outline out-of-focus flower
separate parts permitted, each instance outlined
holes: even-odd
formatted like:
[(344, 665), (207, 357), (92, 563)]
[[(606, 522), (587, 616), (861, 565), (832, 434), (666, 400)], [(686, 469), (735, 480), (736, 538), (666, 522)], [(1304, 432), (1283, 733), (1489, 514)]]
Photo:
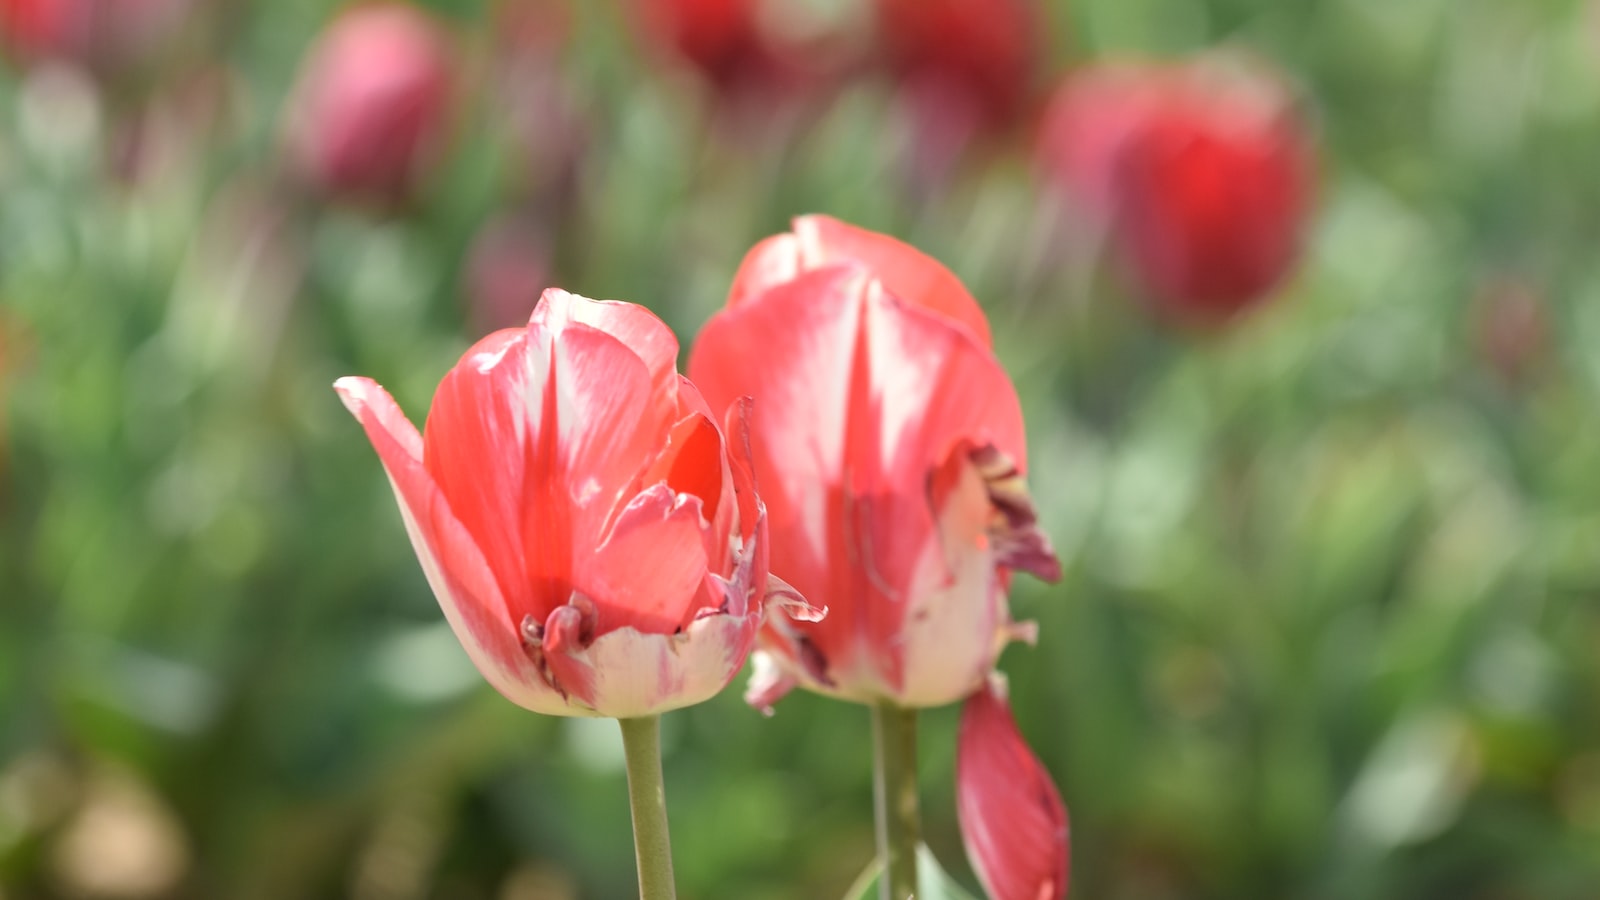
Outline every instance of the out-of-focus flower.
[(1539, 368), (1549, 351), (1549, 333), (1548, 312), (1538, 290), (1527, 281), (1516, 277), (1503, 276), (1488, 281), (1480, 290), (1472, 306), (1473, 336), (1480, 361), (1507, 386), (1515, 387), (1524, 384)]
[(1264, 299), (1283, 280), (1299, 257), (1313, 192), (1314, 155), (1306, 129), (1282, 84), (1275, 77), (1203, 62), (1168, 66), (1120, 66), (1076, 74), (1056, 95), (1042, 129), (1040, 151), (1044, 166), (1090, 214), (1109, 226), (1116, 248), (1147, 295), (1177, 319), (1202, 323), (1221, 321)]
[(639, 20), (645, 35), (652, 43), (672, 53), (697, 71), (717, 90), (725, 92), (766, 85), (782, 79), (786, 66), (760, 16), (758, 0), (637, 0)]
[(89, 8), (83, 0), (0, 0), (0, 33), (7, 55), (25, 62), (50, 58), (79, 58), (87, 52)]
[(904, 243), (821, 216), (798, 218), (793, 232), (766, 239), (747, 256), (735, 279), (727, 307), (708, 322), (694, 347), (689, 372), (715, 405), (745, 394), (755, 398), (753, 459), (772, 523), (774, 564), (803, 594), (831, 605), (829, 618), (817, 623), (777, 623), (766, 631), (766, 659), (750, 692), (751, 701), (765, 707), (795, 684), (854, 701), (918, 707), (949, 703), (979, 688), (1006, 642), (1028, 632), (1009, 618), (1006, 568), (1023, 568), (1049, 580), (1059, 576), (1059, 565), (1040, 531), (1021, 475), (1026, 457), (1023, 423), (1016, 392), (989, 347), (989, 330), (981, 310), (952, 272)]
[(9, 57), (25, 65), (47, 60), (67, 62), (107, 72), (119, 72), (151, 61), (182, 28), (184, 21), (193, 11), (193, 0), (0, 0), (0, 43)]
[(1032, 98), (1042, 24), (1036, 4), (1030, 0), (876, 0), (877, 21), (884, 62), (921, 111), (943, 116), (949, 126), (979, 132), (1002, 130), (1018, 122)]
[(632, 0), (638, 29), (644, 42), (665, 58), (674, 60), (697, 74), (711, 90), (723, 113), (733, 113), (735, 119), (764, 119), (777, 112), (806, 108), (852, 65), (861, 30), (854, 27), (852, 3), (813, 3), (806, 0)]
[(748, 454), (746, 401), (729, 404), (724, 431), (694, 386), (674, 371), (678, 344), (667, 326), (642, 307), (618, 302), (598, 302), (550, 289), (525, 328), (495, 332), (472, 347), (437, 389), (424, 433), (418, 434), (389, 395), (371, 379), (348, 377), (334, 386), (364, 427), (390, 478), (415, 549), (447, 619), (481, 673), (504, 696), (529, 710), (558, 715), (644, 716), (702, 701), (721, 690), (743, 664), (756, 638), (769, 595), (767, 531), (761, 503), (754, 493)]
[(571, 11), (567, 3), (548, 0), (503, 0), (495, 6), (492, 20), (495, 38), (489, 78), (493, 128), (509, 144), (511, 188), (524, 202), (547, 210), (550, 221), (558, 220), (575, 199), (591, 130), (583, 103), (562, 70), (562, 52), (571, 35)]
[(406, 197), (437, 161), (452, 114), (453, 62), (448, 40), (440, 26), (422, 10), (404, 3), (384, 2), (357, 6), (341, 14), (319, 38), (303, 62), (289, 110), (287, 142), (292, 161), (301, 176), (325, 193), (391, 203)]
[(506, 215), (492, 220), (481, 229), (473, 241), (466, 267), (466, 294), (469, 304), (469, 321), (481, 331), (503, 328), (526, 321), (550, 280), (549, 237), (539, 226), (524, 216)]
[(1027, 745), (1017, 727), (1005, 697), (1003, 680), (997, 677), (965, 702), (959, 728), (957, 762), (957, 800), (961, 829), (969, 858), (991, 900), (1059, 900), (1066, 895), (1070, 868), (1069, 827), (1066, 809), (1047, 771)]

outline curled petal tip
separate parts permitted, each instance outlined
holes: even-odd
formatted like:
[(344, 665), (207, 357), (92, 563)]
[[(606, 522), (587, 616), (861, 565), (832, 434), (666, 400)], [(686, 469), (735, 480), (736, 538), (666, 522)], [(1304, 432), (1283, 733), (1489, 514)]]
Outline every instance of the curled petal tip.
[(966, 700), (961, 717), (957, 763), (957, 794), (959, 818), (968, 856), (992, 900), (1059, 900), (1066, 895), (1070, 867), (1069, 828), (1066, 810), (1046, 769), (1028, 747), (1016, 725), (1006, 698), (1004, 681), (996, 678)]
[(825, 605), (821, 606), (812, 605), (798, 590), (777, 576), (769, 574), (766, 601), (770, 608), (775, 609), (793, 621), (811, 623), (820, 622), (826, 617), (828, 609)]

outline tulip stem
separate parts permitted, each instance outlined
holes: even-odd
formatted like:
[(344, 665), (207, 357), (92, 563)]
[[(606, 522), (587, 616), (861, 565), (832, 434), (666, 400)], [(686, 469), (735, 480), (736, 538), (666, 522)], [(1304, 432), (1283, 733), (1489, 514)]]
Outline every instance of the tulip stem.
[(880, 888), (880, 900), (906, 900), (917, 896), (917, 852), (921, 838), (916, 762), (916, 710), (883, 703), (872, 707), (874, 750), (874, 792), (878, 854), (883, 866)]
[(641, 900), (674, 900), (675, 895), (668, 822), (660, 753), (659, 716), (619, 719), (625, 754)]

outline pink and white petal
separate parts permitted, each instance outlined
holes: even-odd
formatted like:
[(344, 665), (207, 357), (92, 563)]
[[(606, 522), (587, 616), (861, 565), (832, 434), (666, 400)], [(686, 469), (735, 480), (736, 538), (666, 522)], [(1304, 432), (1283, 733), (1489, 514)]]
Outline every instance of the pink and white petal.
[(958, 278), (941, 263), (912, 246), (887, 235), (860, 228), (824, 215), (811, 215), (797, 218), (792, 225), (800, 244), (803, 267), (808, 269), (853, 262), (861, 264), (891, 292), (906, 302), (957, 322), (985, 347), (991, 344), (990, 329), (981, 307)]
[[(862, 604), (851, 601), (862, 578), (842, 531), (850, 406), (857, 361), (856, 346), (861, 323), (860, 307), (868, 281), (858, 268), (843, 266), (807, 273), (768, 290), (758, 302), (745, 303), (720, 311), (702, 329), (690, 356), (689, 374), (713, 408), (726, 409), (745, 396), (752, 398), (747, 418), (753, 481), (764, 504), (770, 533), (770, 567), (814, 602), (829, 604), (833, 615), (808, 634), (832, 655), (855, 652), (855, 617)], [(745, 443), (729, 420), (728, 442), (737, 485)]]
[[(649, 373), (642, 360), (614, 336), (585, 325), (573, 324), (554, 335), (550, 374), (555, 383), (555, 452), (558, 477), (565, 483), (575, 511), (573, 539), (578, 542), (601, 540), (612, 517), (626, 500), (639, 475), (659, 453), (665, 443), (676, 405), (655, 404)], [(529, 510), (530, 515), (539, 516), (540, 510)]]
[(968, 699), (963, 708), (958, 735), (957, 774), (957, 804), (963, 839), (971, 863), (992, 900), (1059, 900), (1066, 895), (1070, 869), (1070, 831), (1066, 810), (1047, 770), (1029, 748), (1016, 725), (1004, 693), (1004, 681), (997, 677)]
[(998, 579), (985, 531), (992, 513), (982, 476), (960, 448), (933, 479), (950, 481), (930, 491), (937, 510), (938, 540), (924, 543), (923, 558), (917, 567), (898, 635), (903, 646), (903, 669), (895, 688), (895, 701), (912, 708), (942, 706), (965, 697), (981, 685), (1003, 645), (1009, 614), (1004, 590)]
[(666, 400), (674, 397), (678, 378), (676, 368), (679, 346), (676, 336), (664, 322), (646, 307), (622, 301), (594, 300), (559, 289), (546, 289), (530, 321), (541, 323), (558, 332), (570, 323), (585, 325), (610, 335), (639, 357), (649, 371), (654, 395)]
[(570, 656), (563, 664), (587, 672), (594, 714), (618, 718), (652, 715), (706, 701), (724, 688), (743, 665), (753, 645), (759, 617), (715, 614), (697, 618), (680, 634), (653, 634), (626, 627), (601, 635), (588, 648)]
[(472, 347), (441, 381), (433, 400), (422, 440), (422, 460), (459, 522), (478, 544), (517, 620), (529, 605), (528, 586), (531, 581), (526, 565), (521, 527), (528, 476), (526, 446), (538, 426), (539, 404), (544, 394), (542, 374), (529, 365), (526, 332), (520, 328), (492, 333)]
[(576, 589), (593, 599), (599, 609), (598, 635), (624, 627), (651, 634), (670, 634), (684, 626), (697, 609), (696, 603), (708, 574), (705, 538), (700, 499), (675, 492), (662, 483), (642, 491), (622, 512), (604, 543), (588, 559), (581, 559), (573, 574)]
[(734, 277), (726, 305), (731, 307), (757, 296), (770, 288), (793, 279), (803, 270), (799, 240), (793, 234), (785, 233), (763, 239), (745, 255)]
[(479, 548), (454, 515), (421, 461), (421, 438), (386, 391), (368, 378), (346, 377), (334, 383), (342, 401), (363, 426), (388, 475), (408, 533), (428, 581), (449, 624), (476, 667), (497, 691), (523, 708), (550, 713), (565, 704), (543, 679), (522, 649), (520, 635), (507, 614), (505, 600)]

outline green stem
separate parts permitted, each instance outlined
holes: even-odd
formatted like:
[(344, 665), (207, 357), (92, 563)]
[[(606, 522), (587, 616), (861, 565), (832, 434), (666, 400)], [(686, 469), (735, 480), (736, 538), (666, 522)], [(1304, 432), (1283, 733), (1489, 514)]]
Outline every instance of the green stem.
[(619, 719), (624, 745), (641, 900), (674, 900), (675, 892), (668, 823), (660, 755), (659, 716)]
[(909, 900), (917, 895), (917, 851), (921, 838), (916, 766), (916, 711), (884, 703), (872, 708), (874, 748), (874, 792), (878, 854), (884, 865), (880, 886), (880, 900)]

